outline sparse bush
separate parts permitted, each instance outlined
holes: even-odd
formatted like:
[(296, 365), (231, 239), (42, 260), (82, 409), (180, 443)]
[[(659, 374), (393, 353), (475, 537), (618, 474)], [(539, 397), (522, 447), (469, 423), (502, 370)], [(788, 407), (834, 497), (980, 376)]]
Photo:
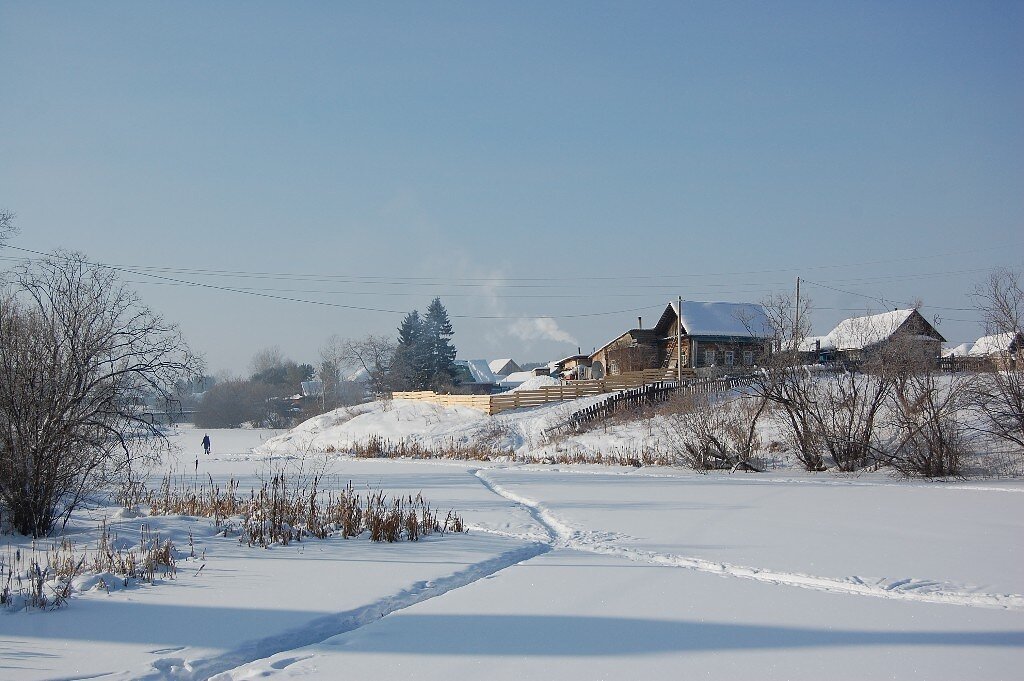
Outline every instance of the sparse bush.
[(699, 394), (680, 394), (667, 401), (660, 410), (668, 441), (681, 458), (697, 471), (741, 468), (754, 471), (760, 467), (755, 464), (756, 453), (761, 447), (755, 424), (766, 404), (759, 398), (735, 397), (729, 399), (719, 395)]
[(968, 427), (965, 416), (973, 407), (978, 377), (973, 373), (959, 372), (943, 376), (938, 371), (934, 362), (926, 358), (915, 361), (908, 355), (908, 360), (897, 376), (890, 401), (890, 419), (895, 432), (893, 450), (890, 460), (891, 465), (902, 474), (930, 477), (956, 476), (962, 474), (967, 458), (973, 454)]

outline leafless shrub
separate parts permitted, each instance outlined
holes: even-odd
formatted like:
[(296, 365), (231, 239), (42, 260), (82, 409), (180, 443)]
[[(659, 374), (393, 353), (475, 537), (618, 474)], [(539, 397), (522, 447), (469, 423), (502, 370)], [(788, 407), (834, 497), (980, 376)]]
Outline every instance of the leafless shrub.
[(710, 394), (681, 394), (669, 400), (660, 411), (668, 439), (680, 456), (692, 468), (699, 471), (742, 468), (755, 471), (761, 467), (754, 461), (761, 444), (756, 429), (756, 423), (766, 403), (763, 399), (754, 397), (728, 397)]
[(974, 373), (962, 372), (941, 376), (932, 358), (917, 356), (911, 352), (898, 354), (905, 360), (897, 369), (892, 391), (890, 416), (895, 432), (895, 444), (889, 461), (893, 467), (905, 475), (917, 475), (929, 477), (957, 476), (963, 472), (966, 459), (973, 453), (969, 430), (965, 416), (973, 407), (978, 377)]
[(1002, 336), (1000, 343), (1006, 346), (995, 351), (987, 371), (983, 374), (974, 394), (983, 417), (982, 429), (986, 433), (1014, 447), (1019, 451), (1024, 450), (1024, 294), (1019, 273), (1004, 269), (994, 271), (988, 280), (976, 289), (975, 296), (979, 310), (984, 314), (986, 334)]
[(821, 449), (819, 433), (810, 410), (812, 403), (811, 395), (815, 381), (815, 375), (806, 364), (806, 359), (800, 349), (809, 336), (810, 302), (805, 297), (798, 306), (794, 299), (784, 293), (765, 300), (762, 304), (773, 330), (773, 351), (764, 358), (761, 369), (752, 376), (751, 387), (755, 394), (777, 407), (773, 414), (792, 443), (795, 454), (805, 469), (815, 471), (824, 470), (824, 460)]
[(854, 471), (879, 462), (880, 458), (879, 422), (883, 407), (890, 393), (892, 381), (885, 373), (866, 372), (846, 367), (837, 367), (832, 370), (817, 372), (816, 380), (808, 385), (805, 407), (816, 444), (825, 452), (840, 471)]

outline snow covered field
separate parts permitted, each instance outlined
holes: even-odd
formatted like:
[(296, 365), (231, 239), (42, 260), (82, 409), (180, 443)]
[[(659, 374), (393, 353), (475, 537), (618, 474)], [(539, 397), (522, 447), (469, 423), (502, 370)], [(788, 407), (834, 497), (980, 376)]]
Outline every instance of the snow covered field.
[[(197, 558), (180, 561), (177, 579), (150, 586), (84, 592), (59, 611), (0, 612), (0, 679), (157, 678), (594, 679), (678, 678), (761, 679), (1014, 679), (1024, 667), (1024, 483), (1016, 481), (945, 483), (902, 482), (881, 474), (851, 478), (797, 473), (699, 475), (676, 469), (528, 465), (487, 462), (358, 460), (334, 456), (329, 463), (331, 485), (375, 486), (395, 493), (420, 491), (437, 509), (457, 508), (472, 528), (464, 535), (432, 536), (418, 543), (374, 544), (364, 540), (313, 540), (265, 550), (240, 546), (235, 538), (217, 537), (209, 520), (183, 517), (114, 519), (114, 508), (98, 507), (77, 515), (70, 531), (78, 542), (95, 536), (100, 519), (110, 518), (119, 537), (134, 537), (145, 522), (183, 548), (193, 534)], [(220, 481), (235, 476), (246, 490), (270, 456), (294, 455), (267, 431), (210, 431), (214, 455), (200, 458), (199, 474)], [(191, 471), (203, 432), (181, 429), (178, 467)], [(441, 419), (424, 411), (422, 421), (450, 434), (450, 418), (475, 424), (481, 420), (472, 413)], [(310, 437), (310, 426), (289, 437)]]

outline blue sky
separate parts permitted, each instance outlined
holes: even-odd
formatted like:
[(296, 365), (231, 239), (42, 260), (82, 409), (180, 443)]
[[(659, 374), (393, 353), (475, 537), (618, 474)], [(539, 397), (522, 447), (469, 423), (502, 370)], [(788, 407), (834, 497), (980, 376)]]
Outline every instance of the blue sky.
[[(668, 299), (756, 301), (804, 276), (822, 334), (840, 318), (922, 299), (950, 341), (969, 340), (982, 333), (968, 294), (993, 266), (1021, 268), (1024, 236), (1024, 5), (1018, 2), (788, 3), (57, 3), (0, 1), (0, 206), (16, 211), (22, 232), (10, 245), (33, 250), (76, 249), (96, 260), (174, 279), (125, 274), (149, 304), (179, 324), (213, 370), (242, 372), (254, 351), (275, 343), (296, 360), (311, 361), (329, 334), (393, 333), (401, 314), (441, 296), (453, 317), (460, 356), (547, 360), (601, 344), (644, 317), (652, 323)], [(184, 285), (180, 281), (255, 290), (264, 297)], [(320, 301), (329, 305), (282, 301), (265, 295)]]

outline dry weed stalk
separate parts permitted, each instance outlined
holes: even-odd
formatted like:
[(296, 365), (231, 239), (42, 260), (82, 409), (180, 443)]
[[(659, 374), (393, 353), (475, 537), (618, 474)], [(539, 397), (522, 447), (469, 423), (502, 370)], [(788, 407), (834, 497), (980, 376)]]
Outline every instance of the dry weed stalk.
[(237, 532), (241, 543), (254, 546), (286, 545), (310, 536), (322, 539), (330, 536), (355, 537), (366, 532), (372, 541), (394, 542), (404, 540), (414, 541), (434, 533), (464, 532), (464, 521), (452, 510), (444, 523), (440, 523), (434, 510), (421, 494), (392, 497), (379, 490), (363, 494), (356, 492), (351, 482), (339, 491), (321, 491), (321, 475), (317, 474), (305, 479), (299, 474), (294, 481), (285, 471), (278, 471), (246, 497), (239, 495), (237, 482), (233, 480), (224, 488), (212, 484), (197, 489), (170, 486), (171, 476), (165, 477), (163, 487), (151, 495), (151, 514), (183, 514), (214, 518), (223, 533)]
[[(0, 556), (0, 579), (4, 580), (0, 592), (0, 606), (16, 610), (24, 608), (55, 609), (67, 603), (73, 593), (75, 579), (84, 574), (112, 574), (122, 580), (122, 586), (128, 586), (131, 580), (155, 584), (158, 578), (173, 579), (176, 574), (176, 550), (171, 540), (163, 540), (146, 525), (142, 526), (138, 545), (131, 548), (115, 548), (117, 542), (105, 521), (101, 523), (100, 536), (95, 549), (85, 547), (80, 550), (71, 540), (64, 538), (43, 549), (35, 541), (29, 550), (7, 548), (7, 553)], [(101, 579), (99, 584), (108, 590), (112, 585)]]

